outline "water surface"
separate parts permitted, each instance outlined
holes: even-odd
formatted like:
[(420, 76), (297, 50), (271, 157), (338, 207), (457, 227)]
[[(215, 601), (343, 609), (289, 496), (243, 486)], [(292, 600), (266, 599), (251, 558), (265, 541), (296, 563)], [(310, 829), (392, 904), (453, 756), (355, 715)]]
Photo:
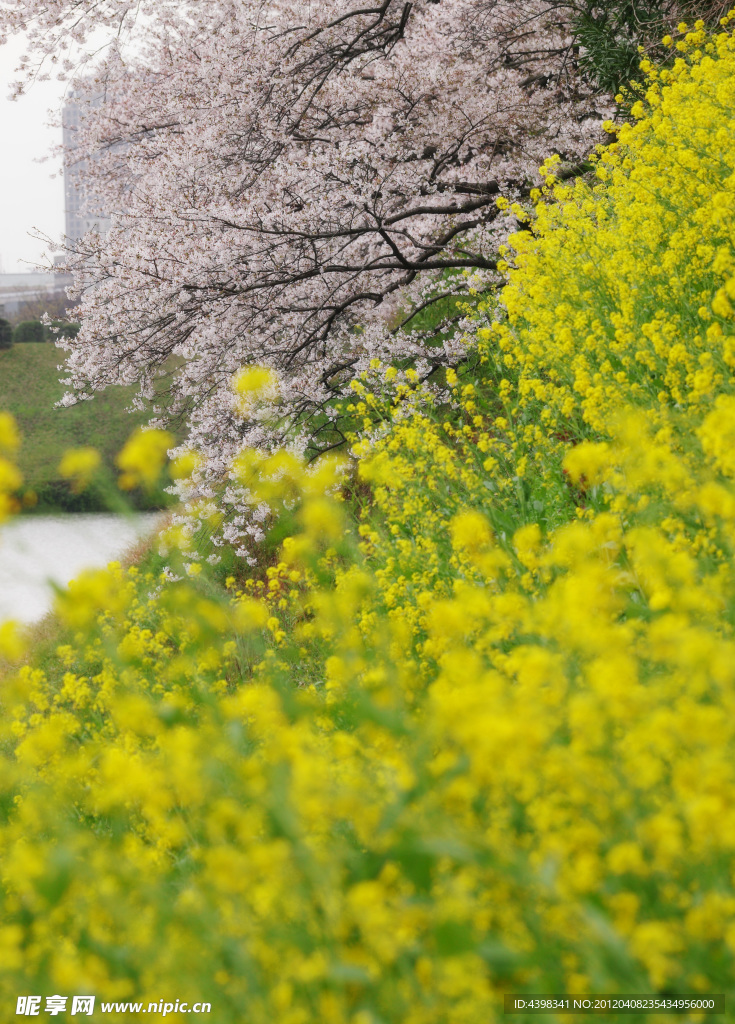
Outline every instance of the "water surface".
[(129, 518), (111, 514), (86, 514), (20, 517), (0, 527), (0, 622), (10, 618), (27, 623), (40, 619), (51, 607), (53, 596), (52, 582), (65, 587), (82, 569), (104, 567), (107, 563), (119, 558), (141, 538), (152, 531), (158, 518), (158, 513), (145, 513)]

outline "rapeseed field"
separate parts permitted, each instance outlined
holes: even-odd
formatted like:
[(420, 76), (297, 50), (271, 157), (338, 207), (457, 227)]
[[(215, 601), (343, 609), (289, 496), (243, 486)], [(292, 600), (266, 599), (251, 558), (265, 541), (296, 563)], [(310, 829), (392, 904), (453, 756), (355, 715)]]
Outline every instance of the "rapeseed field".
[[(354, 383), (351, 413), (366, 422), (353, 439), (353, 462), (337, 456), (308, 467), (289, 454), (243, 456), (233, 468), (291, 527), (270, 563), (219, 588), (197, 564), (172, 580), (136, 567), (85, 574), (57, 602), (68, 639), (42, 669), (11, 625), (0, 632), (8, 668), (2, 682), (0, 999), (10, 1005), (18, 993), (87, 992), (109, 1000), (209, 1000), (216, 1023), (470, 1024), (501, 1019), (504, 993), (728, 993), (735, 982), (735, 44), (729, 16), (718, 35), (681, 25), (670, 68), (641, 65), (647, 82), (612, 142), (593, 156), (594, 179), (561, 184), (549, 159), (529, 225), (507, 245), (501, 304), (478, 309), (462, 367), (447, 373), (447, 400), (379, 363)], [(129, 481), (152, 479), (164, 456), (160, 435), (142, 436), (122, 460)], [(2, 510), (8, 515), (19, 484), (14, 423), (0, 417)], [(187, 532), (173, 526), (165, 542), (186, 563)], [(248, 370), (240, 388), (256, 390), (269, 374)]]

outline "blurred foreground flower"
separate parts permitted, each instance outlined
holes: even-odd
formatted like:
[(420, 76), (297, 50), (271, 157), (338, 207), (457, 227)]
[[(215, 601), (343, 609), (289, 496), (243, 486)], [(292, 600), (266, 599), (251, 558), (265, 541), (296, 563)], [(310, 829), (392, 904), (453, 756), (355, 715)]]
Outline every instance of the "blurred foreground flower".
[[(0, 454), (0, 522), (18, 511), (19, 505), (14, 493), (18, 491), (23, 482), (23, 477), (16, 465), (7, 458)], [(0, 414), (0, 452), (3, 448), (7, 450), (17, 444), (17, 436), (14, 419), (6, 414)]]
[(245, 417), (252, 414), (258, 403), (273, 401), (277, 397), (278, 377), (275, 371), (268, 367), (256, 365), (250, 365), (242, 368), (232, 379), (232, 387), (237, 397), (236, 402), (237, 413)]
[(175, 439), (170, 432), (158, 429), (136, 430), (130, 437), (117, 457), (116, 462), (121, 472), (119, 479), (119, 486), (127, 491), (141, 485), (149, 489), (154, 486), (166, 462), (168, 450), (174, 445)]
[(171, 464), (171, 474), (172, 478), (177, 480), (190, 478), (202, 465), (203, 461), (201, 457), (197, 452), (190, 450), (186, 450), (175, 459)]
[(101, 463), (101, 457), (98, 451), (91, 447), (81, 447), (74, 449), (70, 449), (65, 452), (58, 467), (58, 472), (62, 478), (71, 482), (71, 488), (74, 493), (78, 494), (85, 490)]
[(4, 412), (0, 412), (0, 451), (7, 453), (13, 453), (18, 449), (20, 442), (20, 437), (14, 417), (10, 413)]
[(17, 624), (13, 621), (8, 621), (0, 625), (0, 658), (13, 662), (19, 661), (24, 655), (26, 650), (26, 646), (21, 635)]

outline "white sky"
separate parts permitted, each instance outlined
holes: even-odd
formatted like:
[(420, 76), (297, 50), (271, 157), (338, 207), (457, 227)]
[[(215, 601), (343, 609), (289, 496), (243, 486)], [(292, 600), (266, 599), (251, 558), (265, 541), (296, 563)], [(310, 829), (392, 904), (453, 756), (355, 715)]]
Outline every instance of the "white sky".
[(61, 130), (48, 127), (50, 108), (60, 110), (65, 84), (54, 81), (33, 84), (26, 95), (15, 101), (9, 101), (10, 83), (18, 77), (13, 73), (23, 49), (21, 39), (11, 39), (0, 51), (0, 257), (4, 272), (17, 272), (34, 268), (28, 265), (43, 262), (46, 246), (29, 235), (35, 229), (57, 240), (64, 234), (64, 207), (63, 180), (60, 174), (51, 176), (60, 169), (60, 159), (52, 157), (41, 164), (39, 158), (49, 157), (54, 146), (61, 141)]

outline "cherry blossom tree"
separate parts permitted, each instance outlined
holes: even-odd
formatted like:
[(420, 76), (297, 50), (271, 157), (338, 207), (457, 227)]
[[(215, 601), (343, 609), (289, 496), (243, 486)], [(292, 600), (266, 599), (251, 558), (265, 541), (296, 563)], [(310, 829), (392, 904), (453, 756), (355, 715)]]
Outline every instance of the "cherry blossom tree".
[[(67, 245), (67, 264), (76, 274), (82, 330), (69, 347), (70, 402), (117, 383), (138, 383), (141, 399), (156, 416), (164, 393), (170, 414), (187, 417), (191, 445), (204, 457), (189, 496), (219, 497), (232, 513), (231, 538), (252, 527), (246, 489), (229, 479), (229, 464), (242, 447), (284, 443), (313, 451), (341, 440), (332, 405), (354, 375), (375, 360), (411, 362), (423, 378), (462, 357), (461, 333), (433, 325), (434, 344), (413, 327), (420, 311), (468, 291), (490, 289), (497, 280), (496, 250), (516, 221), (496, 204), (499, 195), (523, 202), (538, 179), (538, 167), (551, 153), (561, 157), (561, 173), (575, 173), (601, 135), (601, 121), (612, 112), (611, 98), (580, 70), (580, 50), (574, 31), (581, 5), (543, 0), (282, 0), (269, 4), (245, 0), (16, 0), (0, 4), (5, 31), (27, 31), (29, 39), (28, 73), (43, 73), (54, 61), (70, 74), (69, 46), (83, 47), (104, 36), (106, 51), (76, 73), (75, 91), (88, 90), (88, 111), (78, 137), (89, 185), (114, 218), (110, 233)], [(274, 368), (280, 381), (266, 412), (253, 408), (245, 418), (230, 385), (234, 372), (253, 362)]]

